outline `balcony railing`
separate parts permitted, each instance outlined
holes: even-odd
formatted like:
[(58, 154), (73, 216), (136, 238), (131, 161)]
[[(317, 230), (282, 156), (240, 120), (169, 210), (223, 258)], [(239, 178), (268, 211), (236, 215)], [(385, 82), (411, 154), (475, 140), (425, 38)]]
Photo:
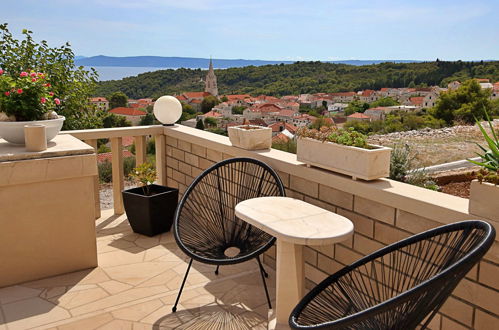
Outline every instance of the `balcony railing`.
[[(123, 146), (122, 139), (129, 136), (134, 137), (136, 166), (146, 162), (146, 137), (150, 136), (155, 138), (156, 167), (158, 175), (157, 182), (162, 185), (166, 185), (166, 166), (165, 161), (166, 157), (165, 150), (165, 138), (163, 126), (155, 125), (153, 126), (143, 126), (118, 128), (64, 131), (60, 134), (69, 134), (83, 141), (93, 147), (97, 151), (98, 139), (109, 139), (111, 144), (112, 164), (112, 182), (114, 206), (114, 214), (119, 215), (124, 213), (124, 207), (121, 193), (124, 188)], [(99, 176), (95, 178), (94, 188), (96, 197), (95, 214), (96, 218), (100, 218), (101, 215), (99, 193)]]

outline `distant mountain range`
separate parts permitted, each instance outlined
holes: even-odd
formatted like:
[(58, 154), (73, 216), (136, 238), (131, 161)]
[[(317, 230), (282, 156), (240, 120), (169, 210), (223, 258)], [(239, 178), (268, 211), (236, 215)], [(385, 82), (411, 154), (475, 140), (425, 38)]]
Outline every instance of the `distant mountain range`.
[[(100, 67), (100, 66), (111, 67), (143, 67), (166, 68), (208, 68), (209, 58), (172, 57), (150, 56), (114, 57), (100, 55), (91, 57), (75, 56), (77, 65)], [(270, 65), (275, 64), (291, 64), (297, 61), (278, 61), (256, 60), (234, 59), (213, 59), (214, 67), (221, 69), (237, 67)], [(357, 66), (382, 63), (386, 62), (401, 63), (414, 63), (422, 61), (410, 60), (343, 60), (341, 61), (320, 61), (330, 63), (356, 65)]]

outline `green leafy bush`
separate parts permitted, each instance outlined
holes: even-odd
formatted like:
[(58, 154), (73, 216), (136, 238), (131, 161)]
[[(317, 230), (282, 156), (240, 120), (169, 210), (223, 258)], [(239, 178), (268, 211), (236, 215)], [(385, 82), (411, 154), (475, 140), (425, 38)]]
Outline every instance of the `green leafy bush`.
[[(112, 182), (112, 163), (107, 160), (99, 163), (98, 164), (99, 180), (103, 183), (107, 183)], [(123, 161), (124, 161), (124, 174), (127, 178), (132, 171), (135, 166), (135, 157), (125, 157)]]
[(22, 33), (24, 40), (16, 40), (8, 29), (8, 24), (0, 24), (0, 67), (12, 76), (19, 75), (23, 72), (44, 72), (46, 79), (46, 83), (50, 83), (52, 92), (62, 101), (57, 113), (66, 117), (64, 128), (69, 129), (94, 128), (100, 121), (93, 118), (93, 114), (87, 100), (92, 94), (95, 88), (98, 76), (95, 70), (86, 71), (82, 66), (76, 67), (74, 63), (74, 54), (68, 43), (59, 47), (51, 48), (46, 41), (35, 42), (32, 37), (32, 31), (24, 29)]
[(319, 129), (320, 130), (311, 128), (304, 127), (300, 128), (297, 132), (297, 136), (301, 138), (309, 138), (317, 140), (324, 142), (330, 142), (348, 146), (353, 146), (366, 149), (372, 149), (367, 143), (367, 136), (357, 131), (352, 128), (345, 129), (334, 126), (328, 127), (324, 126)]

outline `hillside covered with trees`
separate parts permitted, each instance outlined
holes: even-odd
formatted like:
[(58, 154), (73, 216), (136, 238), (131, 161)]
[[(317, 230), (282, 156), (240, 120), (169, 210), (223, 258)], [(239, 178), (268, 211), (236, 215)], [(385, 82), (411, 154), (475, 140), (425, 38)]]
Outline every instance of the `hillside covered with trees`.
[[(499, 81), (499, 61), (483, 62), (447, 62), (438, 60), (434, 62), (412, 63), (387, 63), (359, 66), (318, 62), (298, 62), (291, 64), (256, 66), (215, 70), (217, 76), (219, 92), (223, 94), (247, 94), (258, 95), (262, 94), (278, 96), (293, 94), (325, 92), (354, 91), (365, 89), (379, 89), (383, 87), (405, 87), (437, 85), (446, 86), (448, 82), (455, 80), (463, 81), (470, 78), (488, 78), (494, 81)], [(158, 97), (162, 95), (204, 90), (204, 85), (202, 81), (206, 75), (206, 69), (175, 69), (161, 70), (119, 80), (99, 82), (94, 95), (108, 95), (117, 91), (121, 91), (131, 98)]]

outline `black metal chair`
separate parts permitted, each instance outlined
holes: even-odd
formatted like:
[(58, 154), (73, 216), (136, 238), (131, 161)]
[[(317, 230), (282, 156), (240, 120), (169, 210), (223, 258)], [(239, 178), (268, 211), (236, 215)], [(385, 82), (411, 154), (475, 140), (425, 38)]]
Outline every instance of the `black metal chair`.
[(414, 329), (421, 324), (425, 328), (461, 280), (489, 249), (495, 238), (495, 229), (485, 221), (464, 221), (433, 229), (413, 236), (379, 250), (342, 269), (324, 280), (309, 292), (292, 311), (288, 324), (295, 329)]
[(248, 158), (232, 158), (220, 162), (210, 167), (197, 177), (187, 189), (180, 202), (174, 218), (174, 236), (180, 249), (191, 258), (172, 311), (175, 312), (187, 277), (193, 260), (208, 264), (216, 265), (215, 274), (218, 274), (219, 266), (235, 264), (252, 259), (257, 259), (268, 303), (271, 309), (270, 300), (265, 280), (268, 276), (263, 267), (259, 256), (273, 245), (275, 241), (274, 237), (236, 217), (235, 212), (235, 207), (239, 202), (252, 198), (267, 196), (285, 196), (284, 186), (276, 172), (263, 162)]

